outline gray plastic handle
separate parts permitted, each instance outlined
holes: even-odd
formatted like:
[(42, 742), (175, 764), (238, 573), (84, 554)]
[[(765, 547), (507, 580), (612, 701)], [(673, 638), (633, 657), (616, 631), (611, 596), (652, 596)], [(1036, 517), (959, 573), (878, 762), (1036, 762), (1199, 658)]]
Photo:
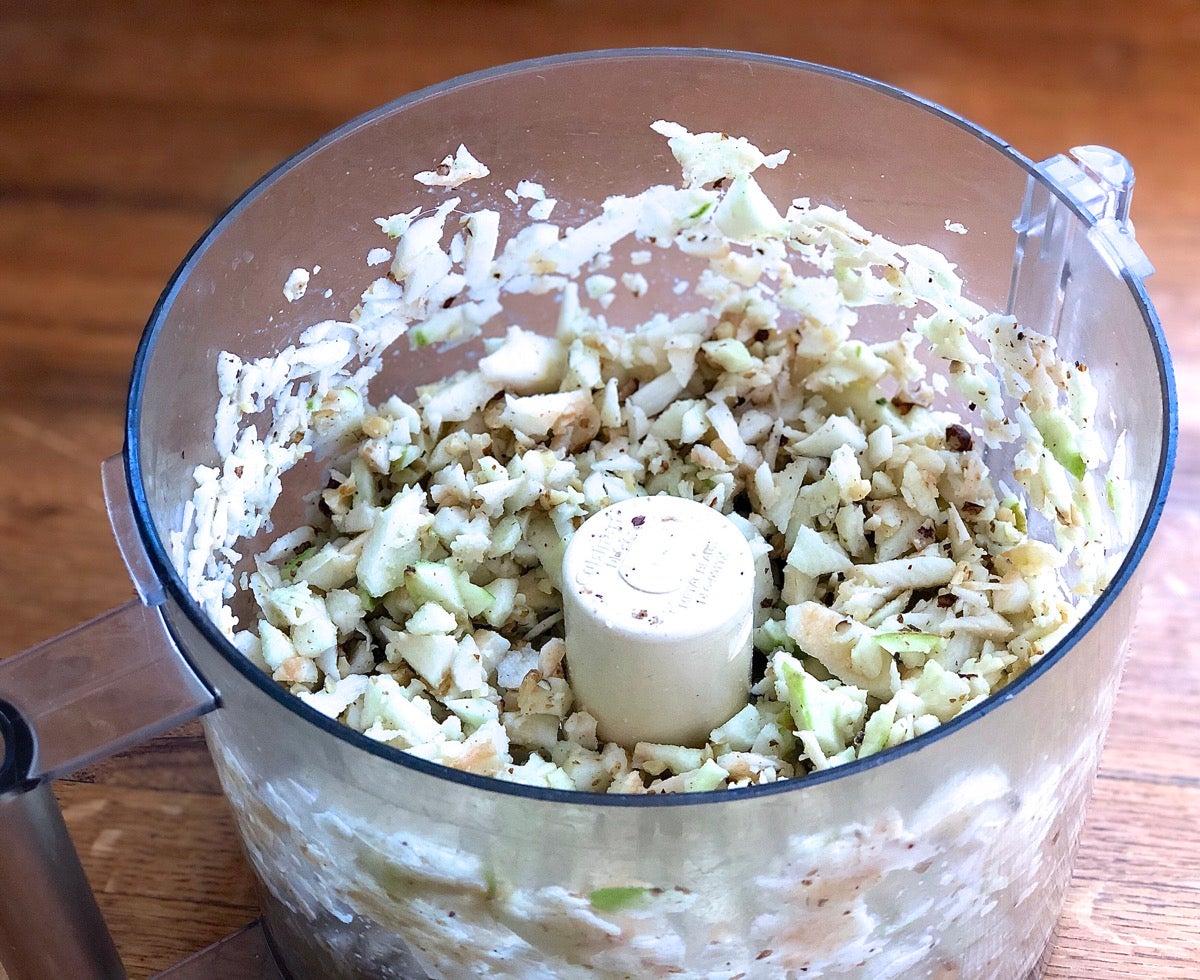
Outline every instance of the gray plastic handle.
[[(218, 706), (216, 697), (192, 669), (172, 639), (159, 607), (145, 604), (148, 592), (138, 584), (142, 597), (0, 663), (0, 959), (11, 980), (42, 980), (47, 977), (110, 978), (125, 975), (53, 795), (51, 781), (169, 730)], [(112, 479), (119, 457), (105, 463), (105, 492), (118, 539), (128, 524), (129, 507), (122, 480)], [(131, 548), (128, 539), (121, 542), (123, 553)]]

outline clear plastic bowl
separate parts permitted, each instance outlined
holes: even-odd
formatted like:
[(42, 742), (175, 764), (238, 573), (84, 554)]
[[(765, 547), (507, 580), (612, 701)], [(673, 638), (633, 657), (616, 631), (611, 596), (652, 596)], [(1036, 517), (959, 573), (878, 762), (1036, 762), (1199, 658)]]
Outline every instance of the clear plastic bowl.
[[(141, 586), (221, 706), (204, 718), (209, 743), (260, 886), (268, 931), (282, 964), (293, 976), (748, 977), (1020, 977), (1039, 974), (1059, 914), (1130, 636), (1137, 598), (1136, 570), (1162, 507), (1173, 450), (1174, 405), (1164, 340), (1130, 255), (1112, 244), (1127, 227), (1104, 222), (1008, 145), (952, 114), (885, 85), (816, 66), (741, 53), (650, 50), (591, 53), (504, 66), (415, 93), (338, 129), (260, 181), (200, 241), (163, 294), (137, 354), (130, 395), (125, 460)], [(191, 600), (165, 546), (191, 495), (193, 467), (213, 460), (216, 358), (224, 348), (247, 358), (280, 350), (318, 319), (348, 312), (373, 276), (363, 259), (381, 241), (372, 219), (427, 203), (427, 192), (411, 180), (463, 141), (493, 174), (460, 189), (474, 207), (494, 203), (521, 178), (540, 179), (564, 205), (583, 207), (677, 177), (676, 165), (649, 124), (659, 118), (745, 136), (766, 149), (792, 148), (792, 164), (761, 179), (771, 196), (829, 202), (892, 240), (928, 243), (957, 262), (972, 299), (1055, 334), (1063, 357), (1087, 361), (1103, 397), (1102, 439), (1126, 432), (1136, 530), (1110, 586), (1056, 650), (984, 705), (899, 748), (805, 778), (761, 787), (687, 796), (607, 796), (528, 788), (446, 769), (379, 744), (308, 709), (245, 661)], [(471, 362), (473, 348), (446, 353), (395, 351), (371, 390), (405, 392)], [(649, 887), (650, 899), (627, 911), (597, 909), (588, 899), (599, 889)], [(295, 266), (322, 268), (304, 299), (287, 305), (279, 288)]]

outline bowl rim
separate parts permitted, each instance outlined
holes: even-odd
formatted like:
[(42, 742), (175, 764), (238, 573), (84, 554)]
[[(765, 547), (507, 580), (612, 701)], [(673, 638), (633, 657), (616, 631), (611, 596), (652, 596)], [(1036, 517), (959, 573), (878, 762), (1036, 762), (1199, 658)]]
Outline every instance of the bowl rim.
[[(597, 49), (517, 61), (469, 73), (414, 91), (361, 114), (322, 136), (268, 171), (233, 201), (194, 244), (170, 278), (151, 313), (136, 352), (129, 384), (125, 421), (124, 470), (137, 531), (153, 572), (164, 588), (162, 599), (170, 598), (202, 636), (243, 678), (300, 718), (357, 749), (411, 770), (480, 790), (533, 800), (610, 807), (711, 806), (782, 793), (797, 793), (832, 781), (848, 779), (922, 750), (979, 721), (1035, 683), (1091, 631), (1130, 581), (1146, 552), (1165, 505), (1176, 454), (1178, 415), (1175, 385), (1163, 329), (1140, 278), (1123, 268), (1121, 273), (1141, 313), (1155, 353), (1164, 410), (1162, 444), (1151, 500), (1125, 557), (1107, 587), (1062, 640), (1045, 657), (984, 702), (927, 733), (879, 753), (796, 778), (768, 784), (703, 793), (663, 794), (612, 794), (531, 786), (453, 769), (374, 740), (318, 712), (282, 688), (238, 651), (192, 598), (154, 524), (141, 475), (141, 400), (156, 339), (189, 275), (210, 246), (249, 204), (276, 180), (319, 151), (356, 130), (408, 106), (490, 79), (590, 62), (647, 59), (737, 60), (823, 75), (920, 108), (978, 138), (1042, 184), (1088, 227), (1097, 222), (1010, 144), (954, 112), (904, 89), (849, 71), (787, 57), (726, 49), (670, 46)], [(167, 616), (166, 622), (181, 650), (187, 651)]]

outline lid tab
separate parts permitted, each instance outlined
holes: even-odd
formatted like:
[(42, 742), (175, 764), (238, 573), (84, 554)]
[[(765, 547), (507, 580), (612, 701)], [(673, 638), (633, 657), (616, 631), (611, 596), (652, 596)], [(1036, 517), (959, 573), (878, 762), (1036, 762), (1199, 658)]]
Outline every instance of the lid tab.
[(1154, 268), (1137, 242), (1129, 214), (1135, 177), (1133, 169), (1127, 158), (1113, 149), (1098, 145), (1075, 146), (1066, 154), (1060, 154), (1039, 163), (1036, 168), (1081, 207), (1097, 220), (1088, 236), (1107, 249), (1101, 250), (1116, 260), (1118, 272), (1122, 267), (1141, 280), (1153, 274)]

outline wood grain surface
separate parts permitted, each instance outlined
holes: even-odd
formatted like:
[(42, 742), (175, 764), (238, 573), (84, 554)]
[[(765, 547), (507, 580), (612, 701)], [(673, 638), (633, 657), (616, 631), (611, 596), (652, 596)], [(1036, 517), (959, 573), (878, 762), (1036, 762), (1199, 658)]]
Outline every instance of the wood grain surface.
[[(99, 462), (120, 449), (126, 383), (139, 333), (172, 270), (221, 209), (260, 174), (336, 124), (415, 88), (503, 61), (588, 48), (659, 44), (728, 47), (786, 55), (871, 75), (947, 105), (1039, 160), (1083, 142), (1115, 146), (1132, 158), (1139, 180), (1133, 211), (1140, 242), (1159, 270), (1148, 285), (1172, 347), (1181, 396), (1181, 450), (1171, 499), (1146, 566), (1139, 624), (1048, 976), (1055, 978), (1198, 978), (1200, 951), (1200, 605), (1193, 562), (1200, 533), (1200, 122), (1200, 3), (1190, 0), (1141, 2), (807, 2), (504, 0), (349, 2), (9, 2), (0, 2), (0, 656), (9, 655), (127, 600), (133, 593), (108, 531), (100, 490)], [(147, 976), (237, 929), (257, 915), (253, 887), (197, 726), (190, 726), (60, 783), (56, 792), (131, 976)]]

